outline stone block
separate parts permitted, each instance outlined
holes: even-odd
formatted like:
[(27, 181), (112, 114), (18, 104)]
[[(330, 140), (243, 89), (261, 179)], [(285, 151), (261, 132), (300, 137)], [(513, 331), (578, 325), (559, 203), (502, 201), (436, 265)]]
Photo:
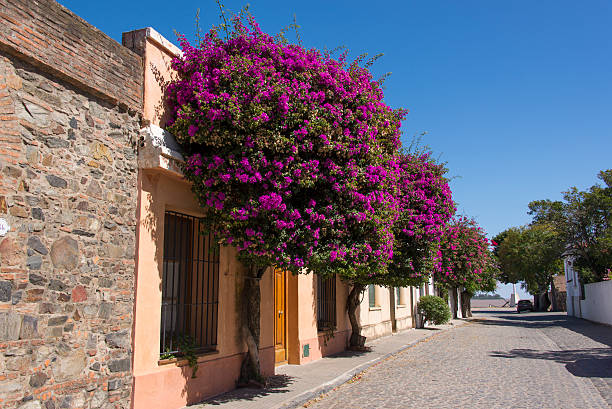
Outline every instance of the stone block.
[(26, 292), (26, 296), (24, 300), (26, 302), (37, 302), (42, 300), (44, 293), (44, 289), (40, 288), (31, 288), (33, 289), (28, 289)]
[(22, 321), (19, 338), (22, 339), (33, 339), (39, 337), (38, 330), (38, 319), (33, 316), (24, 315)]
[(22, 317), (18, 314), (14, 312), (10, 311), (4, 313), (0, 313), (0, 340), (7, 341), (18, 340), (21, 329)]
[(12, 282), (10, 281), (0, 281), (0, 302), (7, 302), (11, 300), (12, 298)]
[(38, 388), (44, 385), (48, 379), (48, 377), (45, 373), (41, 372), (37, 372), (31, 376), (29, 382), (30, 386), (35, 387), (33, 388)]
[(38, 254), (37, 254), (29, 256), (26, 260), (26, 266), (31, 270), (38, 270), (41, 268), (42, 264), (42, 257)]
[(45, 220), (45, 218), (43, 210), (40, 208), (32, 208), (31, 210), (32, 218), (43, 221)]
[(43, 244), (38, 236), (31, 236), (28, 238), (27, 245), (28, 247), (43, 255), (47, 255), (48, 254), (48, 250), (47, 249)]
[(29, 214), (25, 208), (21, 206), (14, 206), (9, 209), (9, 213), (14, 216), (22, 218), (26, 218), (30, 215)]
[[(20, 408), (17, 409), (43, 409), (43, 407), (41, 405), (40, 401), (36, 400), (33, 400), (29, 401), (18, 407)], [(51, 409), (48, 407), (44, 408), (47, 409)], [(53, 401), (48, 401), (51, 402)]]
[(78, 242), (69, 236), (65, 236), (58, 239), (52, 244), (50, 253), (53, 264), (56, 268), (67, 270), (74, 270), (79, 264), (79, 249)]
[(87, 195), (98, 199), (102, 199), (103, 195), (103, 190), (98, 182), (94, 180), (92, 180), (89, 185), (86, 191)]
[(121, 379), (113, 379), (108, 381), (108, 390), (111, 391), (119, 389), (121, 387), (122, 383)]
[(82, 302), (87, 300), (87, 293), (84, 287), (80, 285), (75, 287), (72, 291), (71, 297), (73, 302)]
[(130, 360), (129, 358), (125, 358), (123, 359), (118, 359), (109, 361), (108, 366), (110, 372), (126, 372), (130, 370)]
[(67, 286), (61, 281), (57, 279), (51, 279), (49, 285), (49, 289), (56, 291), (63, 291), (65, 290)]
[(55, 326), (62, 325), (67, 321), (68, 317), (64, 315), (65, 316), (58, 316), (49, 318), (48, 322), (48, 326)]
[(32, 273), (30, 273), (29, 276), (29, 282), (34, 285), (43, 285), (47, 280), (43, 277), (39, 275)]
[(111, 164), (113, 160), (111, 152), (109, 148), (105, 145), (101, 143), (96, 141), (92, 145), (91, 149), (93, 158), (97, 160), (106, 159)]
[(22, 386), (20, 383), (13, 381), (2, 381), (4, 382), (0, 382), (0, 394), (9, 394), (17, 392), (22, 390)]
[(129, 334), (127, 330), (122, 330), (124, 331), (120, 331), (113, 333), (108, 334), (104, 337), (107, 344), (112, 348), (119, 348), (128, 349), (130, 345), (130, 341)]
[(15, 291), (17, 292), (13, 292), (11, 302), (14, 305), (18, 304), (21, 300), (23, 296), (23, 291)]
[(11, 266), (18, 265), (22, 260), (25, 254), (23, 246), (21, 245), (11, 237), (5, 237), (0, 243), (0, 260), (3, 266)]
[(67, 187), (67, 185), (68, 185), (66, 180), (60, 177), (53, 175), (47, 175), (46, 178), (48, 182), (52, 187), (63, 188), (63, 189)]
[(52, 368), (53, 375), (56, 382), (64, 382), (79, 376), (86, 366), (86, 356), (84, 352), (80, 350), (76, 351), (73, 351), (67, 356), (58, 357)]

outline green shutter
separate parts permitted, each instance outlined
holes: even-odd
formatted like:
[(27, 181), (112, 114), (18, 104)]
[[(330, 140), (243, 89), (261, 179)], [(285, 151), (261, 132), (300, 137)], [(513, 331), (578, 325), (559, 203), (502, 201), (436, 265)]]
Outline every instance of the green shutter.
[(372, 284), (371, 283), (368, 287), (369, 299), (369, 307), (371, 308), (376, 307), (376, 301), (375, 290), (375, 286)]

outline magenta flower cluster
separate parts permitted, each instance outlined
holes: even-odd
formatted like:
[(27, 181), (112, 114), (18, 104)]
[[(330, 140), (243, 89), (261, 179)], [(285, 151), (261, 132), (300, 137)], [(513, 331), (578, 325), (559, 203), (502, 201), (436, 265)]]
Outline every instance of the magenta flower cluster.
[(400, 286), (413, 285), (417, 286), (426, 281), (438, 265), (438, 253), (441, 239), (445, 231), (446, 225), (456, 211), (448, 181), (444, 176), (446, 171), (443, 165), (435, 163), (428, 154), (398, 154), (394, 162), (394, 183), (398, 200), (398, 218), (394, 224), (394, 260), (389, 266), (389, 273), (385, 280), (387, 285)]
[(460, 287), (465, 286), (469, 283), (479, 283), (487, 272), (495, 263), (489, 247), (489, 241), (482, 230), (474, 220), (464, 217), (458, 217), (448, 224), (442, 237), (439, 250), (435, 276), (436, 281), (444, 284), (448, 287)]
[[(207, 208), (205, 221), (223, 242), (237, 247), (242, 257), (253, 263), (283, 267), (298, 272), (307, 267), (320, 273), (344, 272), (345, 276), (371, 275), (384, 272), (394, 256), (394, 224), (398, 219), (402, 201), (397, 194), (397, 151), (400, 145), (400, 122), (406, 113), (402, 110), (393, 110), (384, 103), (381, 89), (368, 70), (354, 65), (347, 66), (342, 58), (335, 60), (320, 52), (281, 42), (262, 32), (253, 20), (247, 25), (235, 18), (233, 34), (227, 39), (220, 39), (212, 29), (196, 48), (182, 38), (183, 55), (172, 62), (179, 77), (167, 87), (170, 116), (168, 128), (182, 145), (187, 156), (184, 172), (201, 204)], [(414, 235), (435, 235), (436, 227), (427, 227), (430, 220), (444, 219), (426, 212), (424, 220), (415, 213), (410, 217), (424, 226), (414, 229)]]

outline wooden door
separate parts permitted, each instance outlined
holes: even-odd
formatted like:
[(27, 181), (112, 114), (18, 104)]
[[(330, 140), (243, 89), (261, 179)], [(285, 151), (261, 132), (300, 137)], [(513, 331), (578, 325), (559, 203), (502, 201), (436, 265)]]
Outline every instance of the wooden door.
[(287, 276), (286, 271), (276, 268), (274, 276), (274, 288), (275, 310), (274, 328), (275, 350), (275, 363), (285, 363), (287, 360), (287, 336), (286, 331), (287, 327), (286, 310), (286, 282)]

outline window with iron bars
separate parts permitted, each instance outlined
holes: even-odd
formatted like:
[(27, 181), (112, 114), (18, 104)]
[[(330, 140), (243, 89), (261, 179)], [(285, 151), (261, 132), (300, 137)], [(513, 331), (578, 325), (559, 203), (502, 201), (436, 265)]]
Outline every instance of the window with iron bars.
[(162, 293), (160, 347), (160, 355), (180, 356), (183, 348), (189, 348), (198, 352), (214, 350), (217, 344), (219, 268), (219, 245), (215, 243), (211, 234), (205, 233), (199, 218), (171, 211), (166, 211), (164, 226)]
[(317, 327), (319, 331), (322, 331), (332, 329), (336, 327), (336, 279), (335, 275), (331, 277), (324, 279), (317, 275)]

